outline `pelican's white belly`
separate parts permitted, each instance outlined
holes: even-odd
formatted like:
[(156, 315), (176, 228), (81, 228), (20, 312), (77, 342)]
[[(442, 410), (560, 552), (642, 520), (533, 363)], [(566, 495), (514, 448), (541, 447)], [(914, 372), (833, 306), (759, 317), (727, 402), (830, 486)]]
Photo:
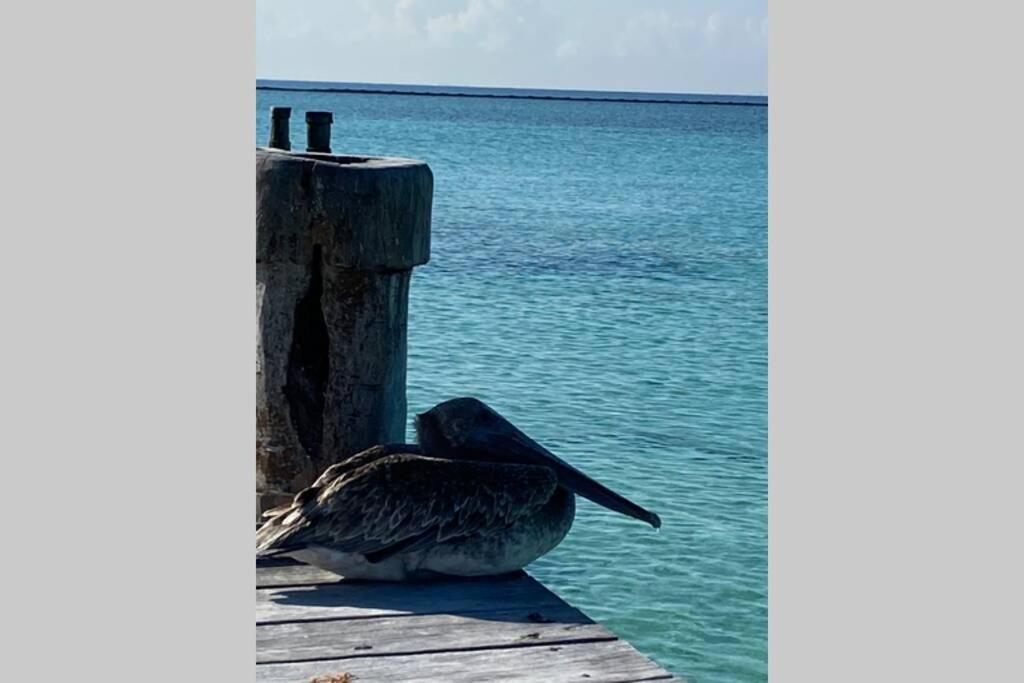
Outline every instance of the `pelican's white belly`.
[(400, 554), (376, 563), (368, 562), (362, 554), (340, 552), (324, 546), (312, 546), (287, 554), (297, 560), (337, 574), (345, 578), (390, 581), (401, 581), (408, 579), (409, 571), (405, 557)]

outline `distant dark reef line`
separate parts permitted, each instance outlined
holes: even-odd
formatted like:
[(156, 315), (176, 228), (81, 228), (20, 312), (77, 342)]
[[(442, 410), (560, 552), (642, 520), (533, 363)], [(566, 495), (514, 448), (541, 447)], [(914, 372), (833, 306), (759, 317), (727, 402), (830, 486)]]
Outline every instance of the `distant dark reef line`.
[(679, 100), (572, 96), (525, 94), (521, 95), (490, 93), (466, 93), (444, 92), (407, 91), (378, 89), (326, 87), (322, 88), (308, 87), (289, 87), (262, 85), (257, 85), (256, 90), (277, 91), (310, 92), (422, 96), (510, 99), (625, 103), (693, 105), (749, 106), (758, 107), (767, 107), (767, 102), (724, 101), (718, 100)]

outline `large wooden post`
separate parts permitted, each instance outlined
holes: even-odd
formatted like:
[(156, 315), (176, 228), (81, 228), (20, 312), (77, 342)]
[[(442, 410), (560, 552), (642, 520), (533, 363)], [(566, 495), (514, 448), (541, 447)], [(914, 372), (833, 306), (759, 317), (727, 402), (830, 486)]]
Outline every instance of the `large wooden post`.
[(312, 481), (331, 463), (375, 444), (404, 440), (406, 423), (406, 372), (408, 296), (412, 267), (428, 262), (433, 179), (426, 163), (402, 158), (370, 158), (258, 148), (256, 154), (257, 198), (257, 513), (285, 500)]

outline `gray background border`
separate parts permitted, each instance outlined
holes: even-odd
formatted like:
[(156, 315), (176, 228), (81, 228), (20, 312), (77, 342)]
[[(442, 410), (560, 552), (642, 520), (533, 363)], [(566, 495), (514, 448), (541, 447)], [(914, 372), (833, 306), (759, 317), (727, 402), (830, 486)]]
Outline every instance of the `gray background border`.
[(3, 149), (0, 164), (3, 214), (0, 259), (2, 333), (3, 536), (2, 555), (4, 680), (186, 681), (244, 681), (254, 679), (253, 444), (255, 430), (254, 363), (254, 10), (251, 2), (104, 2), (6, 3), (0, 13)]
[(769, 534), (769, 671), (776, 681), (954, 681), (1012, 680), (1020, 677), (1021, 539), (1020, 446), (1021, 394), (1021, 185), (1020, 18), (997, 3), (801, 3), (772, 0), (770, 17)]

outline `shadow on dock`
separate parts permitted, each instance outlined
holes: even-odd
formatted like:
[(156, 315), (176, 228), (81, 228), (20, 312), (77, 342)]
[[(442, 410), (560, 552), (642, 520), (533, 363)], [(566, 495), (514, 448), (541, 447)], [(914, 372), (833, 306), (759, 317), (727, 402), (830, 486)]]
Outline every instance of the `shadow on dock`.
[(594, 623), (580, 611), (566, 605), (524, 573), (523, 571), (491, 577), (453, 578), (398, 583), (340, 579), (335, 582), (274, 587), (266, 597), (271, 604), (288, 611), (301, 610), (307, 614), (317, 614), (321, 610), (331, 610), (332, 614), (315, 617), (321, 619), (347, 619), (372, 618), (382, 613), (399, 614), (405, 616), (450, 614), (455, 615), (473, 615), (474, 619), (515, 623), (536, 623), (587, 624)]
[(484, 680), (519, 680), (549, 683), (589, 679), (603, 683), (622, 683), (674, 678), (522, 571), (497, 576), (402, 583), (345, 580), (317, 568), (287, 560), (258, 560), (256, 570), (257, 681), (292, 682), (342, 672), (366, 681), (441, 680), (462, 683)]

